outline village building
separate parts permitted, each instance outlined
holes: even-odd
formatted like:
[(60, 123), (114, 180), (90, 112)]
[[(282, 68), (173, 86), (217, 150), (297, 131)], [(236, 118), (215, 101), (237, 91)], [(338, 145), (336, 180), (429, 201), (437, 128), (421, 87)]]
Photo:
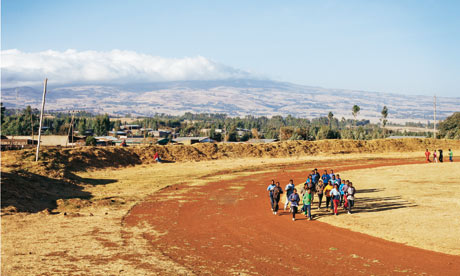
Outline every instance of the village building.
[(209, 138), (210, 137), (179, 137), (174, 139), (171, 141), (178, 143), (178, 144), (189, 145), (197, 143), (211, 143), (215, 142), (214, 140)]

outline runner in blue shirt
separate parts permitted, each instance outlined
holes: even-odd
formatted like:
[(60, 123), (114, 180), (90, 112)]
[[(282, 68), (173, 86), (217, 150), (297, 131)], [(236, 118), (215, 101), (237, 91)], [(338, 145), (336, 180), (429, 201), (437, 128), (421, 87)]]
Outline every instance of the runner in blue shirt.
[(335, 175), (333, 169), (331, 169), (331, 173), (329, 175), (332, 180), (333, 175), (335, 178)]
[(336, 177), (337, 180), (339, 185), (342, 184), (342, 181), (339, 174), (337, 174)]
[(329, 183), (330, 177), (328, 173), (327, 174), (327, 170), (324, 170), (324, 173), (321, 177), (321, 178), (323, 181), (323, 183)]
[[(340, 200), (340, 206), (344, 205), (343, 204), (344, 191), (344, 187), (347, 186), (343, 183), (341, 183), (339, 184)], [(339, 179), (338, 181), (340, 182)], [(348, 187), (347, 188), (348, 190)]]

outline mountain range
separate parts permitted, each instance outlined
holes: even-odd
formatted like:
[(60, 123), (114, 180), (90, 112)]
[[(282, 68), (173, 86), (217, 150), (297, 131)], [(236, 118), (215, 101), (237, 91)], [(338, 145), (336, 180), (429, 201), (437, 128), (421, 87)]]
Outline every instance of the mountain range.
[[(157, 113), (177, 115), (187, 112), (198, 113), (224, 113), (230, 116), (242, 116), (249, 115), (260, 116), (289, 115), (310, 118), (326, 116), (331, 110), (336, 118), (352, 118), (352, 106), (356, 104), (361, 108), (358, 119), (368, 119), (375, 122), (379, 120), (381, 110), (385, 104), (389, 110), (388, 119), (393, 122), (416, 121), (425, 122), (433, 120), (433, 96), (404, 95), (341, 89), (332, 89), (265, 80), (239, 79), (229, 80), (195, 81), (184, 81), (132, 84), (80, 84), (60, 86), (49, 86), (46, 97), (46, 111), (60, 111), (83, 110), (95, 113), (107, 113), (113, 115), (151, 116)], [(28, 105), (39, 108), (41, 104), (42, 87), (16, 87), (2, 89), (2, 103), (8, 108), (22, 108)], [(460, 109), (460, 97), (437, 97), (437, 119), (443, 119)]]

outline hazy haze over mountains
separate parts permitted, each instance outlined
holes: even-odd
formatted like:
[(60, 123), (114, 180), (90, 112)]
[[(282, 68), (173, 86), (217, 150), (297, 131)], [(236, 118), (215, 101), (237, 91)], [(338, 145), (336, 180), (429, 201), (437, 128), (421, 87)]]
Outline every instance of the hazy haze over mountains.
[[(47, 96), (46, 110), (62, 111), (81, 110), (97, 113), (108, 113), (114, 115), (122, 115), (129, 114), (141, 116), (151, 116), (157, 113), (176, 114), (182, 114), (186, 112), (199, 113), (225, 113), (231, 116), (239, 116), (252, 115), (257, 116), (290, 115), (309, 118), (326, 116), (331, 110), (336, 118), (352, 118), (351, 111), (352, 105), (357, 104), (362, 108), (358, 118), (376, 121), (380, 118), (380, 112), (385, 104), (389, 109), (389, 120), (394, 122), (415, 121), (425, 122), (433, 119), (433, 97), (427, 96), (408, 96), (393, 94), (305, 86), (266, 80), (242, 79), (229, 79), (227, 80), (206, 80), (161, 82), (123, 85), (119, 84), (66, 85), (58, 86), (53, 86), (51, 81)], [(7, 108), (29, 106), (40, 107), (42, 92), (42, 87), (26, 87), (2, 88), (2, 102)], [(442, 119), (460, 110), (460, 98), (437, 97), (438, 118)]]

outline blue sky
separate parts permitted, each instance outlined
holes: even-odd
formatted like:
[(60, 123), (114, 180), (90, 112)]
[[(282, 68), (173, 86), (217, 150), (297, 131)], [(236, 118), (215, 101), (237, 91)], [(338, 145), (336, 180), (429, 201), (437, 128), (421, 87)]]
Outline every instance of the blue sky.
[[(156, 57), (155, 62), (163, 64), (191, 64), (188, 73), (198, 64), (197, 70), (203, 74), (191, 78), (205, 78), (209, 72), (210, 78), (233, 76), (227, 69), (238, 69), (261, 77), (307, 85), (395, 93), (452, 96), (460, 96), (460, 1), (246, 1), (107, 1), (94, 0), (64, 1), (2, 0), (2, 60), (11, 67), (2, 66), (2, 72), (15, 71), (16, 76), (26, 69), (17, 64), (25, 60), (24, 53), (36, 53), (50, 50), (57, 51), (61, 62), (69, 48), (79, 52), (95, 51), (94, 55), (85, 54), (86, 58), (98, 60), (98, 52), (105, 56), (114, 49)], [(189, 75), (181, 72), (164, 80), (174, 79), (179, 75), (186, 79)], [(119, 60), (119, 56), (110, 55), (105, 61)], [(17, 49), (20, 53), (3, 53), (11, 49)], [(81, 55), (72, 54), (72, 60), (78, 59)]]

